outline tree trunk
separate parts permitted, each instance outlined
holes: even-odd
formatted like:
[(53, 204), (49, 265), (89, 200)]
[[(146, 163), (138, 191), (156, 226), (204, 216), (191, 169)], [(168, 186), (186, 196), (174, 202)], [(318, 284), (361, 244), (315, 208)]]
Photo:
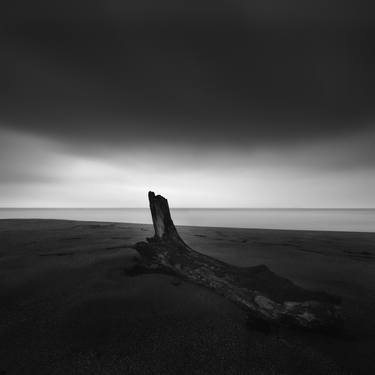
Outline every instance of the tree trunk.
[(171, 218), (168, 202), (165, 198), (160, 195), (155, 196), (154, 192), (149, 191), (148, 195), (150, 207), (152, 217), (155, 233), (154, 239), (158, 240), (171, 241), (175, 241), (180, 243), (184, 243), (183, 242), (178, 233)]
[(254, 321), (261, 321), (271, 324), (284, 325), (316, 330), (325, 330), (335, 328), (341, 320), (340, 307), (340, 298), (321, 292), (308, 291), (277, 275), (271, 271), (264, 264), (253, 267), (238, 267), (231, 265), (197, 252), (186, 245), (179, 235), (172, 221), (167, 200), (162, 196), (149, 192), (149, 199), (155, 234), (148, 242), (138, 242), (135, 247), (141, 255), (141, 262), (132, 273), (150, 272), (172, 274), (187, 281), (206, 287), (234, 302), (247, 311)]

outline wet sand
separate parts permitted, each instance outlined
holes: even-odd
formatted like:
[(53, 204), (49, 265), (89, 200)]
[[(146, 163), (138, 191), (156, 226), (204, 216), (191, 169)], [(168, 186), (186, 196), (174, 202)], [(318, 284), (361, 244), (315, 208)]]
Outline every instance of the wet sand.
[(172, 276), (158, 275), (128, 276), (125, 271), (135, 263), (138, 255), (131, 245), (153, 235), (151, 225), (45, 220), (0, 220), (0, 374), (343, 374), (375, 374), (375, 233), (322, 232), (186, 227), (178, 227), (179, 233), (192, 248), (237, 266), (267, 265), (273, 271), (306, 288), (322, 290), (342, 296), (346, 319), (342, 336), (337, 337), (283, 329), (267, 334), (247, 325), (246, 314), (230, 302), (208, 290), (179, 280)]

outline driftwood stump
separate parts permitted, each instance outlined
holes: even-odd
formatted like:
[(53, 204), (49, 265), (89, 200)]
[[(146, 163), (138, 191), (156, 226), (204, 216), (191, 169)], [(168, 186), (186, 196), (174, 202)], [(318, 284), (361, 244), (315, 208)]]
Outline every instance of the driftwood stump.
[(248, 312), (250, 317), (256, 321), (272, 325), (283, 325), (314, 330), (328, 330), (336, 328), (341, 319), (340, 310), (340, 298), (324, 293), (305, 290), (286, 279), (278, 276), (264, 265), (260, 265), (252, 267), (236, 267), (200, 253), (190, 248), (180, 237), (172, 221), (167, 199), (150, 191), (148, 195), (155, 233), (154, 237), (147, 239), (147, 242), (139, 242), (134, 246), (141, 255), (141, 260), (132, 273), (159, 273), (172, 274), (187, 281), (206, 287), (232, 301)]

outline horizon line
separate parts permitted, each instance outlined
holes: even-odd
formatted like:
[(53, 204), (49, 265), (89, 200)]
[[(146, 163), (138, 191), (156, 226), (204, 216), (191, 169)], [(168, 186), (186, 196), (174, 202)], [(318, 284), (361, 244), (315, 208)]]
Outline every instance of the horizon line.
[[(375, 207), (170, 207), (171, 210), (375, 210)], [(65, 209), (69, 210), (80, 209), (84, 210), (107, 209), (115, 210), (128, 209), (149, 209), (149, 206), (143, 207), (110, 207), (112, 206), (104, 207), (60, 207), (56, 206), (42, 207), (32, 206), (34, 207), (7, 207), (1, 206), (0, 210), (13, 209), (35, 209), (40, 210), (45, 209), (49, 210), (58, 209)]]

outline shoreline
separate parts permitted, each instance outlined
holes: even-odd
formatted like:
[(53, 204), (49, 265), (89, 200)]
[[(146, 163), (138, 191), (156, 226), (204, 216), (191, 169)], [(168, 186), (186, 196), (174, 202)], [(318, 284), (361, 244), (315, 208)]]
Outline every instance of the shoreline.
[[(175, 224), (176, 228), (182, 229), (187, 228), (219, 230), (237, 230), (241, 231), (245, 230), (254, 231), (277, 232), (295, 232), (302, 233), (300, 232), (310, 233), (335, 234), (339, 234), (370, 235), (375, 237), (375, 231), (359, 231), (337, 230), (306, 229), (294, 229), (274, 228), (252, 227), (241, 227), (219, 226), (197, 225), (181, 225)], [(75, 222), (93, 224), (113, 224), (141, 226), (148, 226), (152, 227), (152, 223), (131, 222), (125, 221), (111, 221), (89, 220), (68, 219), (52, 218), (0, 218), (0, 222), (13, 221), (42, 221), (46, 222), (50, 221), (63, 222)]]
[[(317, 209), (311, 210), (299, 209), (200, 209), (172, 209), (173, 220), (180, 225), (195, 226), (250, 229), (252, 228), (286, 230), (312, 230), (375, 233), (375, 210), (342, 209), (338, 210)], [(0, 209), (0, 218), (6, 219), (10, 218), (21, 219), (51, 219), (129, 223), (148, 224), (152, 223), (149, 209), (145, 208), (123, 209), (100, 208), (96, 209), (91, 208), (79, 209), (56, 209), (52, 208), (44, 209), (23, 209)]]

